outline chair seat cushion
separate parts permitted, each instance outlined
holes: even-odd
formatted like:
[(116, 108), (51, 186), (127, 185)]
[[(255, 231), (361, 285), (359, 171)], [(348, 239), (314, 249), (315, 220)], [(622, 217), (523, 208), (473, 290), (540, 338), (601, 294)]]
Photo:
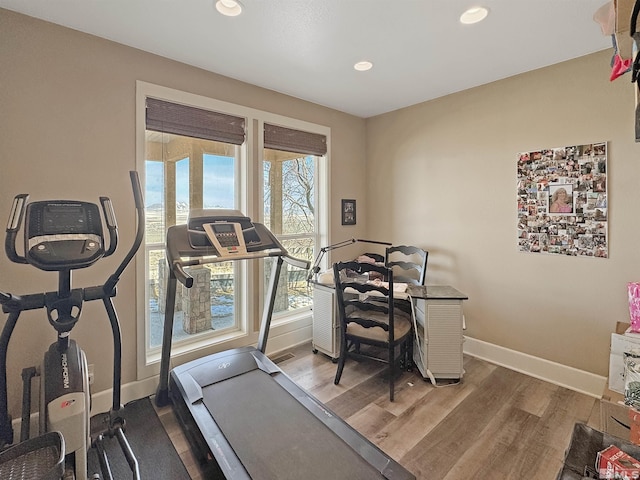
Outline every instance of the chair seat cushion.
[[(346, 331), (347, 335), (370, 339), (377, 341), (384, 342), (388, 341), (388, 334), (386, 330), (381, 327), (374, 327), (366, 328), (354, 321), (347, 323)], [(410, 331), (412, 326), (410, 316), (405, 312), (396, 308), (394, 311), (394, 337), (396, 340), (402, 338)], [(372, 311), (355, 310), (349, 313), (348, 318), (358, 318), (371, 320), (388, 325), (388, 316), (380, 312)]]

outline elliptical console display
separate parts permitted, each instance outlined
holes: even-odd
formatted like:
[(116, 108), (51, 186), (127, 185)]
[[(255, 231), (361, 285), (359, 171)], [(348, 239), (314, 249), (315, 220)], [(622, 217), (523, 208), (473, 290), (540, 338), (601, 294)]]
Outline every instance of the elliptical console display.
[(32, 202), (27, 206), (25, 232), (25, 252), (28, 263), (44, 270), (57, 270), (61, 268), (82, 268), (92, 264), (104, 255), (102, 225), (99, 211), (97, 205), (85, 202), (62, 201), (50, 202)]

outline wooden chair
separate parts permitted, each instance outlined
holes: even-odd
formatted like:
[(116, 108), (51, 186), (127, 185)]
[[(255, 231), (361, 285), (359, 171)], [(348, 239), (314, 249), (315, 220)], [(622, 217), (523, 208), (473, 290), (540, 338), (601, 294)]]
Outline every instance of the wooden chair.
[[(394, 400), (394, 385), (398, 364), (407, 367), (411, 358), (412, 336), (412, 323), (410, 314), (394, 306), (394, 276), (392, 270), (381, 265), (353, 262), (338, 262), (333, 266), (341, 339), (339, 359), (334, 383), (338, 385), (348, 356), (371, 359), (388, 364), (390, 402)], [(381, 278), (386, 278), (387, 282), (364, 280), (371, 273), (378, 273)], [(361, 344), (380, 348), (361, 350)]]
[(428, 252), (415, 246), (400, 245), (396, 246), (387, 247), (385, 254), (385, 265), (394, 271), (395, 275), (395, 281), (417, 285), (425, 285), (428, 255)]

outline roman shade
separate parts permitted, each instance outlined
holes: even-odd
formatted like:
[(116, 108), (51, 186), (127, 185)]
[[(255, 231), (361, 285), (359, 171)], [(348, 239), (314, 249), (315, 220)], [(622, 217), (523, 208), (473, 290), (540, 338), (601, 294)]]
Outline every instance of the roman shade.
[(245, 122), (244, 118), (171, 102), (154, 98), (146, 97), (146, 129), (155, 131), (239, 145), (243, 144), (245, 139)]
[(319, 134), (302, 131), (264, 123), (264, 147), (269, 149), (280, 150), (311, 155), (324, 156), (327, 152), (327, 143), (326, 136)]

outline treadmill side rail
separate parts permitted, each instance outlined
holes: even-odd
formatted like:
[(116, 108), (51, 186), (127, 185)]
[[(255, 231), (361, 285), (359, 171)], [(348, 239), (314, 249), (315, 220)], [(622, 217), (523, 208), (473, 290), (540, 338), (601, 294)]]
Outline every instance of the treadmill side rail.
[(193, 377), (189, 375), (185, 375), (182, 380), (186, 400), (191, 404), (193, 404), (203, 399), (202, 389), (198, 383)]
[[(229, 480), (252, 480), (246, 470), (209, 413), (203, 402), (199, 401), (192, 404), (186, 403), (186, 396), (180, 376), (173, 370), (170, 375), (170, 383), (169, 394), (173, 404), (174, 410), (193, 449), (197, 459), (202, 463), (208, 464), (213, 460), (223, 478)], [(196, 422), (196, 418), (210, 419), (209, 422)]]

